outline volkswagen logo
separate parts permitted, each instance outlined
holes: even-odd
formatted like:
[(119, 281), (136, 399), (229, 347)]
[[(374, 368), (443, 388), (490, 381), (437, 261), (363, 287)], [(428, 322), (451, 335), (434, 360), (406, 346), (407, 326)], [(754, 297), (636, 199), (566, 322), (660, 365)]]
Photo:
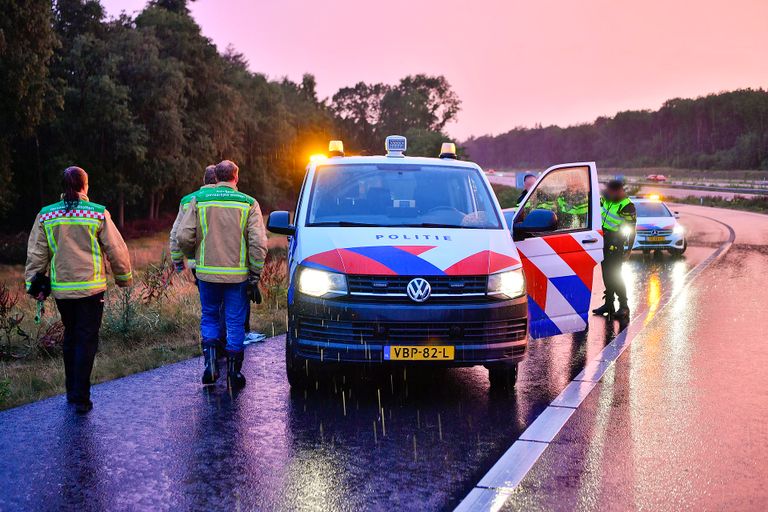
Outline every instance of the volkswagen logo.
[(428, 281), (422, 278), (414, 278), (407, 284), (407, 294), (409, 298), (416, 302), (423, 302), (427, 300), (431, 293), (431, 286)]

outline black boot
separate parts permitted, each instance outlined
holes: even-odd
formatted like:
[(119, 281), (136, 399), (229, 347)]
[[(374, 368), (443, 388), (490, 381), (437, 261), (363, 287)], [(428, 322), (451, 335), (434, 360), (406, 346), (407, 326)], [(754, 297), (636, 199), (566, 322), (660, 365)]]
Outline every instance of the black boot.
[(205, 385), (213, 384), (219, 377), (216, 356), (216, 346), (205, 346), (203, 350), (205, 369), (202, 378), (202, 383)]
[(74, 402), (75, 412), (79, 414), (86, 414), (93, 409), (93, 405), (91, 401), (87, 400), (88, 401), (82, 401)]
[(598, 308), (592, 310), (593, 314), (600, 316), (613, 316), (614, 312), (613, 304), (606, 303)]
[(217, 360), (224, 360), (227, 356), (226, 346), (227, 342), (226, 343), (226, 338), (219, 338), (216, 343), (216, 354)]
[(227, 359), (227, 378), (229, 389), (236, 390), (245, 387), (246, 383), (246, 379), (241, 372), (244, 356), (243, 352), (236, 353), (228, 352)]
[(619, 308), (615, 313), (615, 316), (621, 318), (629, 318), (630, 312), (630, 311), (627, 304), (625, 303), (620, 303)]

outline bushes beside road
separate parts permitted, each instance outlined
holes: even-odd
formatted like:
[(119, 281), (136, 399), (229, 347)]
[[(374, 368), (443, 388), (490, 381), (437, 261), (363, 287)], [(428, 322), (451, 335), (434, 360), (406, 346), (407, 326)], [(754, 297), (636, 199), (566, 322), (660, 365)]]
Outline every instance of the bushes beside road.
[(727, 199), (722, 197), (712, 196), (699, 197), (695, 196), (689, 196), (685, 198), (677, 198), (671, 199), (673, 202), (714, 207), (742, 210), (760, 213), (768, 213), (768, 196), (749, 198), (740, 196), (736, 196), (732, 199)]
[[(131, 245), (137, 278), (136, 285), (130, 289), (110, 288), (107, 293), (100, 345), (93, 374), (94, 383), (106, 381), (190, 358), (199, 354), (199, 301), (191, 273), (175, 274), (167, 257), (158, 258), (166, 245), (166, 234), (146, 239), (138, 239)], [(34, 324), (35, 304), (23, 291), (22, 266), (0, 266), (0, 410), (64, 392), (64, 372), (60, 349), (63, 332), (53, 299), (46, 301), (46, 312), (40, 325)], [(283, 238), (272, 242), (262, 278), (263, 305), (252, 307), (251, 328), (270, 336), (286, 332), (286, 303), (287, 271)]]

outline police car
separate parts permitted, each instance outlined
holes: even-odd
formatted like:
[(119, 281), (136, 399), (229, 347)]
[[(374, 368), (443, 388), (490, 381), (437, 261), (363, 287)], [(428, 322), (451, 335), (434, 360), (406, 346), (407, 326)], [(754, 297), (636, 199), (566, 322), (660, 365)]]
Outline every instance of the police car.
[[(637, 211), (636, 235), (632, 250), (642, 250), (645, 254), (653, 250), (667, 250), (670, 254), (677, 255), (683, 254), (687, 248), (687, 244), (684, 227), (679, 223), (676, 212), (672, 212), (661, 200), (660, 195), (653, 194), (646, 196), (634, 196), (630, 198), (635, 206)], [(628, 230), (632, 228), (625, 227), (621, 229)], [(629, 231), (625, 231), (625, 235), (629, 235)]]
[[(340, 365), (410, 365), (487, 366), (492, 388), (514, 385), (518, 364), (525, 356), (528, 339), (586, 329), (594, 268), (602, 256), (597, 175), (594, 163), (567, 164), (548, 168), (524, 201), (510, 231), (484, 172), (476, 163), (457, 160), (454, 144), (445, 143), (439, 158), (407, 157), (407, 140), (400, 135), (387, 137), (384, 156), (343, 156), (343, 143), (332, 140), (328, 157), (310, 159), (293, 217), (286, 211), (271, 212), (267, 222), (269, 231), (289, 236), (288, 330), (286, 340), (286, 366), (288, 379), (292, 387), (314, 385), (318, 369)], [(538, 199), (572, 191), (575, 185), (591, 205), (580, 221), (561, 223), (551, 210), (535, 209)]]

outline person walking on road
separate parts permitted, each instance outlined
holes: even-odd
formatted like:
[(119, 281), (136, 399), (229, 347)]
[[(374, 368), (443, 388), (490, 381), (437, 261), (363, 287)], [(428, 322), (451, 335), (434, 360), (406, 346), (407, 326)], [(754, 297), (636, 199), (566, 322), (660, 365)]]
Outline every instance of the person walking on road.
[[(602, 267), (602, 275), (605, 287), (605, 304), (593, 310), (593, 314), (605, 316), (616, 316), (620, 318), (625, 318), (629, 316), (626, 288), (621, 272), (622, 263), (631, 250), (625, 250), (625, 243), (630, 249), (634, 243), (636, 219), (636, 208), (627, 196), (622, 180), (610, 180), (607, 185), (601, 201), (601, 209), (602, 227), (604, 234), (604, 242)], [(619, 310), (614, 310), (616, 297), (619, 302)], [(629, 227), (629, 235), (624, 234), (622, 228)]]
[[(104, 294), (107, 287), (105, 256), (109, 261), (116, 285), (127, 288), (132, 282), (131, 263), (127, 246), (104, 206), (88, 201), (88, 174), (81, 168), (72, 166), (63, 172), (63, 193), (60, 201), (45, 207), (38, 213), (29, 236), (25, 274), (27, 291), (39, 301), (43, 301), (49, 292), (53, 294), (64, 326), (63, 353), (67, 401), (73, 405), (78, 413), (87, 413), (93, 406), (90, 397), (90, 379), (97, 350), (104, 306)], [(50, 268), (50, 276), (45, 275)]]
[(237, 190), (240, 170), (234, 162), (225, 160), (216, 165), (215, 170), (218, 182), (216, 187), (202, 189), (193, 196), (175, 234), (180, 248), (188, 258), (195, 258), (201, 303), (201, 334), (205, 367), (202, 379), (203, 384), (213, 384), (219, 377), (216, 359), (216, 340), (219, 335), (219, 312), (223, 306), (227, 335), (227, 382), (230, 389), (241, 389), (246, 383), (242, 370), (244, 351), (245, 327), (244, 323), (249, 307), (249, 300), (260, 304), (261, 300), (258, 284), (267, 251), (267, 238), (259, 205), (255, 199)]
[[(171, 229), (169, 239), (170, 252), (172, 262), (177, 273), (182, 273), (188, 265), (195, 279), (195, 284), (198, 285), (195, 266), (195, 260), (191, 258), (185, 263), (184, 255), (179, 247), (176, 235), (182, 219), (187, 210), (192, 199), (199, 191), (208, 188), (212, 188), (216, 186), (217, 181), (215, 169), (216, 165), (208, 165), (205, 169), (203, 182), (203, 186), (198, 190), (183, 197), (180, 202), (178, 212)], [(217, 344), (217, 358), (220, 359), (226, 356), (226, 327), (224, 321), (223, 309), (219, 317), (220, 333)]]
[[(200, 189), (185, 196), (181, 199), (178, 212), (171, 229), (169, 238), (169, 242), (171, 258), (177, 273), (181, 273), (186, 267), (183, 253), (180, 249), (176, 237), (179, 225), (189, 206), (189, 204), (194, 196), (200, 190), (215, 187), (217, 180), (215, 170), (216, 165), (210, 165), (205, 168), (203, 185)], [(190, 269), (195, 270), (195, 260), (190, 258), (187, 262)]]

